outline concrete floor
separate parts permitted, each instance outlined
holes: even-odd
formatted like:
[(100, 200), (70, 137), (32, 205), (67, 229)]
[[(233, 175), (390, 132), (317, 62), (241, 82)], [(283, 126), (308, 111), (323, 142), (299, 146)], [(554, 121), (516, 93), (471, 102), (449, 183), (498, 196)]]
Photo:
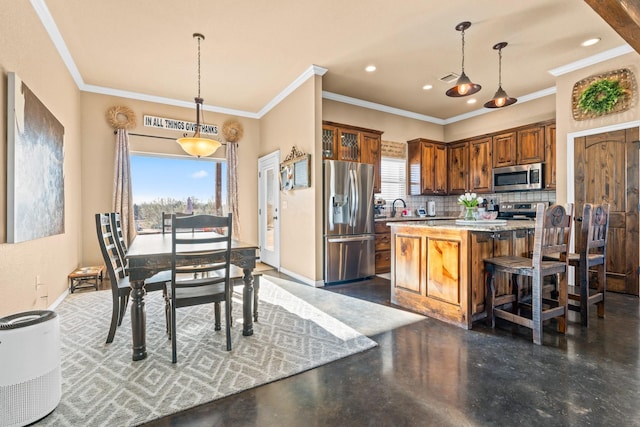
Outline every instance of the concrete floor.
[[(640, 322), (638, 297), (607, 293), (606, 319), (599, 319), (593, 311), (589, 328), (583, 328), (577, 322), (577, 313), (572, 312), (566, 336), (555, 332), (555, 322), (544, 327), (544, 346), (533, 345), (530, 331), (498, 321), (495, 330), (478, 323), (470, 332), (430, 318), (412, 317), (411, 313), (381, 312), (379, 316), (398, 317), (398, 323), (393, 329), (376, 333), (370, 337), (380, 344), (372, 349), (277, 382), (258, 387), (147, 424), (151, 426), (640, 426)], [(327, 311), (350, 313), (351, 319), (365, 318), (367, 308), (351, 298), (328, 298), (338, 302), (327, 310), (326, 294), (350, 295), (389, 307), (389, 281), (380, 278), (317, 290), (304, 285), (287, 285), (290, 289), (313, 304), (324, 304)], [(361, 321), (360, 327), (376, 319)], [(343, 317), (342, 321), (358, 329)]]

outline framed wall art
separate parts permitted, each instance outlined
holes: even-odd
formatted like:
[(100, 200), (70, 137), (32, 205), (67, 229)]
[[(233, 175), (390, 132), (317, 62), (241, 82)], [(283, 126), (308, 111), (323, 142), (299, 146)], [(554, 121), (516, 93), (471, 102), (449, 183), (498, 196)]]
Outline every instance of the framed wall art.
[(310, 182), (311, 156), (312, 155), (299, 151), (294, 145), (290, 153), (280, 165), (281, 190), (290, 190), (310, 187)]
[(18, 243), (64, 233), (65, 208), (64, 203), (64, 154), (63, 147), (64, 127), (15, 73), (9, 72), (7, 93), (8, 97), (7, 107), (7, 243)]

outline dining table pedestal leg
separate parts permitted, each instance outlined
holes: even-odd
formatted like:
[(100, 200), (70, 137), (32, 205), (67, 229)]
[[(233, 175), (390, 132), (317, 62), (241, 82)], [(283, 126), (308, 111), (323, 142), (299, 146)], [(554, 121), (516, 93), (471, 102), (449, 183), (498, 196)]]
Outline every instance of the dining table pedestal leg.
[(134, 361), (145, 359), (147, 357), (146, 344), (146, 319), (144, 297), (145, 292), (144, 287), (144, 281), (131, 281), (131, 291), (130, 296), (132, 305), (131, 306), (131, 317), (132, 339), (133, 343), (132, 350), (133, 350), (132, 359)]
[(253, 304), (253, 280), (252, 268), (243, 268), (244, 275), (243, 278), (244, 283), (243, 294), (243, 336), (249, 336), (253, 335), (253, 317), (252, 319), (253, 312), (252, 308)]

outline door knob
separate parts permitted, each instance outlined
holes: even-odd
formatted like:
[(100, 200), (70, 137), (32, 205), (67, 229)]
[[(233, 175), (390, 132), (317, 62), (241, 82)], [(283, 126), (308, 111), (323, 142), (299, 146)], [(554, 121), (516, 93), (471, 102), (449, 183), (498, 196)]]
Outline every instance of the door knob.
[(279, 218), (276, 216), (275, 216), (271, 219), (276, 220)]

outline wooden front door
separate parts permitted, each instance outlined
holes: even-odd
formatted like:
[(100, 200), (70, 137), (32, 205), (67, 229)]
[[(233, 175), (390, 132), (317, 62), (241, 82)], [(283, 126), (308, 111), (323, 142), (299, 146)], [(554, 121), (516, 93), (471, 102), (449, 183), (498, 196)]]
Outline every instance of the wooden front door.
[[(601, 203), (607, 201), (610, 205), (609, 231), (607, 239), (607, 290), (635, 295), (639, 293), (638, 279), (639, 253), (638, 182), (638, 144), (633, 142), (638, 140), (638, 128), (633, 128), (582, 137), (574, 139), (575, 201), (575, 218), (582, 217), (583, 203)], [(576, 240), (576, 251), (580, 250), (579, 236)], [(575, 223), (576, 230), (582, 224)]]

